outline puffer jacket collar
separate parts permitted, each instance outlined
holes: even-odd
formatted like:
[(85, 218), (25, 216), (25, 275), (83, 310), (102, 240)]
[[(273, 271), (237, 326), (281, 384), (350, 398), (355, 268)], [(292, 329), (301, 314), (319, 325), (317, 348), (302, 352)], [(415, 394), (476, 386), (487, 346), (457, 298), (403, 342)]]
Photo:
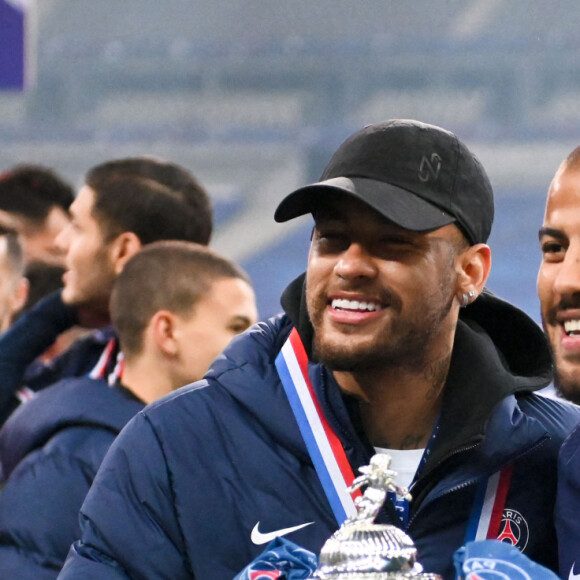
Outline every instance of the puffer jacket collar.
[[(425, 476), (447, 458), (461, 450), (477, 447), (483, 440), (493, 410), (503, 402), (508, 423), (516, 405), (516, 395), (540, 389), (549, 384), (552, 376), (552, 365), (550, 353), (542, 331), (536, 323), (520, 310), (485, 290), (470, 306), (461, 310), (449, 373), (444, 392), (439, 433), (424, 472)], [(298, 331), (311, 360), (313, 331), (305, 307), (304, 290), (305, 276), (302, 275), (289, 285), (282, 297), (282, 304), (288, 316)], [(331, 373), (318, 370), (326, 376), (313, 382), (324, 405), (331, 410), (336, 420), (329, 418), (334, 427), (341, 430), (341, 437), (355, 447), (362, 434), (345, 427), (343, 412), (346, 406)], [(352, 423), (357, 425), (355, 406), (349, 406)], [(538, 430), (534, 436), (540, 438), (544, 430)], [(506, 445), (506, 455), (511, 452)]]

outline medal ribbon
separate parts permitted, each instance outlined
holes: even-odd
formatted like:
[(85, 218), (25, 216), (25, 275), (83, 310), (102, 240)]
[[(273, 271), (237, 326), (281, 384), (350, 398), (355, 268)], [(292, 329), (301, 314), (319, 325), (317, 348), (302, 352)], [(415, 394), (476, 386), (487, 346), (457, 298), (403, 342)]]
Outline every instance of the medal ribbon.
[(465, 541), (476, 541), (488, 539), (497, 539), (511, 479), (512, 473), (512, 466), (510, 465), (495, 473), (479, 484), (476, 491), (473, 510), (468, 523)]
[[(303, 345), (296, 329), (293, 329), (275, 361), (277, 370), (308, 451), (339, 526), (348, 518), (356, 514), (353, 497), (346, 489), (354, 481), (354, 474), (338, 437), (326, 420), (308, 375), (308, 358)], [(358, 490), (353, 496), (361, 495)]]
[(88, 374), (89, 378), (94, 379), (100, 379), (105, 378), (107, 366), (109, 365), (112, 357), (115, 350), (116, 344), (116, 338), (112, 338), (108, 342), (95, 366)]

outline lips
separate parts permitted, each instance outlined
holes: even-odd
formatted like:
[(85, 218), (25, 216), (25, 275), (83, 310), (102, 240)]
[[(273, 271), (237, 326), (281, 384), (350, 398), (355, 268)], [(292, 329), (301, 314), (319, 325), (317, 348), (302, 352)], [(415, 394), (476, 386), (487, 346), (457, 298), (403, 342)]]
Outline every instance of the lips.
[[(576, 357), (580, 354), (580, 317), (576, 318), (567, 318), (554, 321), (553, 328), (558, 329), (556, 335), (551, 334), (552, 347), (557, 349), (561, 356), (567, 357), (571, 356)], [(578, 316), (576, 313), (572, 316)]]

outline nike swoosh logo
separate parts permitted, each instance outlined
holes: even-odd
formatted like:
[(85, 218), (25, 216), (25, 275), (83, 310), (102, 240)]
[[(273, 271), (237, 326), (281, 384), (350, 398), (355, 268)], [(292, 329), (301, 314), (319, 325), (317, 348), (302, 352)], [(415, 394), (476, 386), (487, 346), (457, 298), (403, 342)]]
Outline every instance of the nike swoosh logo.
[(575, 566), (575, 562), (574, 562), (570, 570), (568, 580), (580, 580), (580, 574), (575, 574), (574, 571)]
[(256, 545), (262, 545), (268, 543), (277, 537), (283, 536), (303, 528), (310, 525), (315, 522), (310, 522), (295, 526), (281, 529), (271, 532), (265, 533), (259, 532), (259, 526), (260, 522), (257, 523), (252, 530), (250, 540)]

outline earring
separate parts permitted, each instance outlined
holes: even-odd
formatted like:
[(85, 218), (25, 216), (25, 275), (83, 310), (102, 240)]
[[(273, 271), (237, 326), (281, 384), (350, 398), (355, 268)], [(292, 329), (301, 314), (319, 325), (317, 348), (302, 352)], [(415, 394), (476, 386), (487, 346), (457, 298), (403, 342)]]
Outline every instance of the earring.
[(472, 301), (475, 296), (475, 292), (471, 290), (467, 293), (463, 293), (462, 296), (462, 300), (461, 307), (464, 308)]

